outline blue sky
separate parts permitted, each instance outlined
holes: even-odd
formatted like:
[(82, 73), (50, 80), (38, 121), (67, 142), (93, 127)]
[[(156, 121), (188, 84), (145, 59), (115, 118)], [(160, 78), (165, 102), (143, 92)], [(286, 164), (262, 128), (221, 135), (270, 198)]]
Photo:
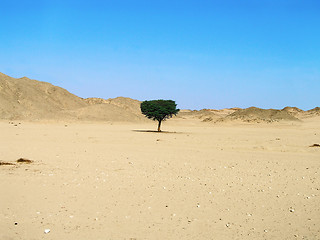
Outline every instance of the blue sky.
[(2, 0), (0, 4), (0, 72), (15, 77), (25, 76), (60, 86), (81, 97), (95, 97), (110, 98), (122, 96), (143, 100), (158, 99), (173, 99), (178, 103), (178, 107), (190, 109), (240, 107), (282, 108), (286, 106), (295, 106), (307, 110), (320, 105), (320, 1), (266, 0), (176, 1), (172, 0), (144, 1), (134, 0), (102, 1), (94, 0), (58, 1), (44, 0), (40, 1)]

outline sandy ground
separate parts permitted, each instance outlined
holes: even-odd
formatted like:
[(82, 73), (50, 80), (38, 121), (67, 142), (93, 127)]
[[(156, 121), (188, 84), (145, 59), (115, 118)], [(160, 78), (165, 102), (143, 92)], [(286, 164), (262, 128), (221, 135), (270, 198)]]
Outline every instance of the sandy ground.
[[(163, 128), (169, 133), (158, 133), (142, 131), (156, 129), (156, 123), (132, 124), (91, 123), (86, 124), (42, 123), (22, 123), (15, 126), (6, 122), (0, 122), (0, 160), (10, 162), (22, 157), (34, 160), (32, 164), (21, 164), (10, 166), (0, 165), (0, 240), (20, 239), (165, 239), (320, 239), (320, 147), (308, 147), (315, 143), (320, 143), (320, 118), (315, 118), (300, 124), (246, 125), (242, 124), (216, 125), (194, 122), (171, 120), (164, 123)], [(45, 229), (50, 229), (50, 233), (44, 234)]]

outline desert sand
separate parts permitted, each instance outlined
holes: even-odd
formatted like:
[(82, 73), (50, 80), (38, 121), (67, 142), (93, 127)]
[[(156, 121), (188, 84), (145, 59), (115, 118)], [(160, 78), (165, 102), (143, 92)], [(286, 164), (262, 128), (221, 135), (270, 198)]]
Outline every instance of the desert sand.
[[(257, 125), (211, 125), (190, 120), (182, 124), (182, 120), (172, 119), (164, 123), (162, 133), (148, 132), (156, 127), (156, 123), (91, 123), (66, 124), (17, 122), (17, 126), (4, 122), (0, 122), (1, 136), (0, 143), (1, 161), (12, 162), (22, 157), (35, 161), (29, 164), (0, 165), (0, 219), (0, 239), (296, 239), (320, 239), (320, 182), (319, 178), (320, 156), (320, 147), (309, 147), (320, 142), (319, 118), (315, 118), (301, 124)], [(45, 234), (44, 229), (50, 229), (50, 233)]]
[[(139, 101), (126, 98), (106, 99), (82, 99), (58, 87), (26, 78), (14, 79), (4, 75), (0, 76), (0, 240), (25, 239), (165, 239), (320, 239), (320, 146), (320, 117), (318, 108), (306, 111), (294, 108), (278, 110), (263, 110), (254, 108), (213, 110), (207, 109), (199, 111), (184, 110), (176, 117), (163, 122), (161, 133), (154, 132), (158, 123), (145, 119), (139, 112)], [(29, 159), (32, 163), (16, 162), (20, 158)], [(28, 86), (27, 90), (23, 90), (23, 86)]]

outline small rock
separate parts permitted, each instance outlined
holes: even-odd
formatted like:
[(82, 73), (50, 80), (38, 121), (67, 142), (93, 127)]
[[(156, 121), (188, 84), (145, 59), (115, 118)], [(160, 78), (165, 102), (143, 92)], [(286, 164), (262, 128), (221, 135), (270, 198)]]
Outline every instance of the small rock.
[(48, 234), (50, 231), (50, 229), (45, 229), (44, 232), (46, 234)]

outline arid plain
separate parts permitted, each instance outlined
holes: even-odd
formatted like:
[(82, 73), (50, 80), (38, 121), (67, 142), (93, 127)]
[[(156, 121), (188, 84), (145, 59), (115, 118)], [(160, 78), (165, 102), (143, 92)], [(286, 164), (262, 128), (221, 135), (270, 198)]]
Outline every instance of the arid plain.
[[(243, 110), (237, 109), (190, 111), (182, 111), (178, 116), (163, 123), (161, 134), (154, 131), (157, 123), (144, 119), (137, 111), (138, 101), (125, 99), (107, 100), (91, 99), (82, 101), (75, 97), (68, 101), (73, 108), (66, 106), (66, 92), (58, 93), (60, 88), (44, 83), (34, 89), (44, 89), (45, 97), (34, 91), (30, 97), (16, 84), (34, 81), (27, 79), (14, 80), (2, 74), (0, 89), (1, 110), (2, 118), (0, 122), (0, 240), (17, 239), (180, 239), (320, 239), (320, 146), (320, 116), (317, 109), (308, 113), (294, 108), (269, 112), (253, 108)], [(36, 103), (50, 105), (53, 99), (59, 99), (52, 104), (57, 108), (51, 111), (40, 106), (34, 111)], [(30, 159), (31, 163), (16, 163), (19, 158)], [(44, 102), (40, 103), (32, 100), (35, 96)], [(56, 103), (63, 99), (63, 107)]]

